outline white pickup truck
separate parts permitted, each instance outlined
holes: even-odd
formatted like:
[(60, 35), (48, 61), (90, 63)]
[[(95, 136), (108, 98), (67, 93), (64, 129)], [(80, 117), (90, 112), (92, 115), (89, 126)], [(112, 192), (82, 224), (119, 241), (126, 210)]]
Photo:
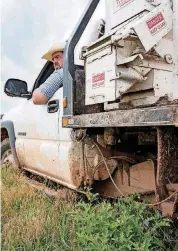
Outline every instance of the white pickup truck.
[[(82, 16), (66, 46), (64, 56), (64, 86), (59, 89), (46, 105), (37, 106), (33, 104), (31, 97), (34, 90), (41, 85), (54, 70), (52, 63), (47, 62), (35, 82), (32, 92), (28, 92), (27, 84), (23, 81), (15, 79), (9, 79), (5, 86), (5, 93), (10, 96), (24, 98), (23, 103), (3, 116), (1, 127), (2, 142), (1, 155), (2, 161), (6, 161), (12, 152), (16, 165), (35, 174), (43, 176), (72, 189), (79, 190), (88, 185), (105, 197), (111, 197), (126, 196), (133, 193), (151, 194), (155, 192), (158, 202), (170, 196), (170, 182), (175, 189), (178, 183), (178, 44), (178, 4), (176, 0), (152, 0), (106, 0), (106, 19), (105, 34), (96, 41), (88, 46), (81, 56), (85, 63), (85, 68), (74, 65), (74, 50), (100, 0), (90, 0)], [(173, 214), (177, 209), (177, 201), (170, 199), (169, 201), (161, 204), (162, 210), (166, 210), (168, 202)]]

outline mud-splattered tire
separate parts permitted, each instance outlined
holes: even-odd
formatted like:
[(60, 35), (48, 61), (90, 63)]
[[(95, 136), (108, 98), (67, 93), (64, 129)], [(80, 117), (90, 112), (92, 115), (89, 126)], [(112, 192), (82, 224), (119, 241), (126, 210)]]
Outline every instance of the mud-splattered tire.
[(6, 139), (4, 139), (1, 143), (1, 164), (9, 164), (13, 163), (12, 157), (12, 153), (9, 140), (7, 137)]

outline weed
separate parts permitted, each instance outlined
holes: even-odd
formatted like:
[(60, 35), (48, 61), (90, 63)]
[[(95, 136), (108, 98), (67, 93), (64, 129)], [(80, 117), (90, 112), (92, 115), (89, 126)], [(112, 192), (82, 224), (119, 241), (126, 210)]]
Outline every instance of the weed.
[(119, 200), (112, 203), (99, 201), (97, 196), (86, 190), (86, 194), (88, 199), (87, 203), (82, 200), (78, 202), (72, 203), (62, 200), (55, 200), (44, 195), (27, 184), (22, 175), (17, 171), (10, 167), (2, 169), (2, 228), (3, 232), (2, 239), (2, 250), (5, 251), (97, 251), (121, 251), (135, 251), (165, 251), (178, 250), (178, 236), (177, 225), (169, 220), (161, 217), (160, 213), (156, 210), (151, 210), (135, 201), (134, 197)]

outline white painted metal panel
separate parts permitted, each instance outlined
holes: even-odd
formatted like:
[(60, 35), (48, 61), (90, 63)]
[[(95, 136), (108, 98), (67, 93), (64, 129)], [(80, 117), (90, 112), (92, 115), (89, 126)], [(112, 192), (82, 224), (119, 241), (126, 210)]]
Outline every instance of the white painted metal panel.
[(131, 18), (132, 17), (136, 15), (145, 10), (152, 10), (154, 7), (148, 1), (144, 0), (106, 0), (106, 7), (107, 5), (106, 12), (106, 32), (108, 32), (115, 27)]
[(116, 54), (116, 50), (111, 50), (113, 49), (109, 46), (103, 50), (96, 53), (94, 55), (88, 56), (86, 64), (86, 93), (85, 104), (88, 105), (97, 103), (101, 103), (109, 101), (115, 100), (115, 80), (111, 80), (115, 75), (116, 70), (115, 69)]
[(173, 0), (173, 7), (174, 11), (173, 18), (173, 33), (174, 49), (174, 56), (173, 60), (174, 62), (173, 79), (173, 99), (178, 99), (178, 2), (177, 0)]
[[(58, 130), (59, 126), (59, 114), (58, 112), (54, 113), (48, 113), (47, 110), (47, 104), (43, 105), (34, 105), (32, 99), (28, 100), (25, 100), (25, 102), (17, 108), (16, 108), (18, 111), (16, 116), (14, 125), (15, 129), (16, 138), (24, 138), (24, 136), (18, 133), (25, 132), (25, 137), (27, 139), (52, 140), (59, 140), (59, 134)], [(54, 95), (50, 100), (54, 100), (59, 99), (60, 94), (61, 90), (61, 87)]]
[(166, 3), (163, 3), (148, 14), (147, 14), (133, 27), (135, 31), (143, 45), (146, 51), (150, 50), (153, 46), (157, 44), (162, 38), (172, 30), (172, 15), (173, 15), (170, 3), (170, 1), (166, 1)]
[[(73, 173), (68, 162), (72, 161), (69, 158), (69, 153), (72, 147), (72, 142), (68, 141), (64, 142), (54, 141), (43, 141), (31, 139), (17, 139), (16, 144), (17, 154), (21, 162), (21, 165), (25, 165), (25, 169), (29, 170), (53, 179), (58, 182), (69, 187), (74, 188), (78, 187), (77, 180), (75, 184), (72, 176)], [(78, 151), (82, 153), (82, 144), (78, 144), (77, 147)], [(82, 159), (78, 163), (78, 165), (83, 165)], [(81, 158), (81, 153), (77, 155)], [(23, 144), (23, 149), (22, 147)]]
[(173, 73), (171, 72), (160, 70), (154, 70), (154, 80), (153, 84), (156, 98), (157, 97), (162, 97), (166, 95), (167, 95), (171, 98), (172, 97), (173, 87)]
[[(73, 188), (77, 187), (80, 180), (74, 183), (73, 178), (73, 172), (71, 169), (70, 160), (70, 151), (72, 151), (73, 147), (70, 135), (71, 129), (66, 128), (62, 128), (63, 102), (63, 88), (60, 88), (54, 95), (50, 100), (54, 100), (58, 99), (60, 103), (59, 107), (59, 111), (55, 113), (48, 113), (47, 108), (47, 104), (38, 106), (33, 104), (32, 100), (26, 100), (23, 105), (20, 105), (16, 110), (14, 125), (15, 129), (16, 137), (16, 149), (19, 160), (21, 165), (25, 166), (28, 170), (50, 177), (63, 184)], [(78, 162), (78, 166), (82, 168), (82, 157), (80, 162)], [(19, 135), (19, 132), (24, 132), (23, 136)], [(78, 144), (78, 152), (81, 148)]]
[(173, 40), (168, 38), (164, 38), (162, 39), (161, 39), (155, 47), (154, 46), (156, 52), (161, 56), (159, 57), (165, 58), (166, 55), (169, 55), (170, 61), (170, 62), (173, 61)]

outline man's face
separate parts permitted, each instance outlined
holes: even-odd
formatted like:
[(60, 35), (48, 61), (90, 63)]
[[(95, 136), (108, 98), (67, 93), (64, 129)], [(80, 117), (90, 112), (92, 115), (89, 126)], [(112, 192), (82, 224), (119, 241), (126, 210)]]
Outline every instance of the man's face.
[(63, 52), (56, 52), (52, 54), (52, 59), (55, 70), (59, 69), (63, 67)]

